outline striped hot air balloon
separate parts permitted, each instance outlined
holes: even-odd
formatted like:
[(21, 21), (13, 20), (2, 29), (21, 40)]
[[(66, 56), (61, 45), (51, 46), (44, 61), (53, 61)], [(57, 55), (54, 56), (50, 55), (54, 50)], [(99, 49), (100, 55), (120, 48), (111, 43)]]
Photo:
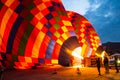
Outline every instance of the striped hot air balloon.
[[(99, 41), (98, 36), (93, 28), (89, 22), (83, 17), (79, 15), (77, 15), (79, 18), (73, 18), (73, 16), (77, 14), (75, 13), (67, 12), (64, 7), (61, 1), (62, 0), (1, 0), (0, 3), (0, 63), (7, 68), (23, 69), (27, 69), (36, 68), (45, 64), (58, 64), (66, 66), (70, 63), (70, 59), (73, 50), (79, 47), (81, 47), (82, 51), (82, 55), (85, 55), (84, 56), (93, 54), (95, 53), (88, 54), (89, 49), (93, 49), (92, 50), (93, 53), (95, 51)], [(79, 21), (80, 19), (84, 20), (83, 21)], [(76, 25), (80, 25), (79, 27)], [(83, 52), (87, 53), (83, 54)]]
[(70, 18), (74, 28), (77, 35), (77, 37), (81, 46), (82, 49), (81, 56), (86, 57), (90, 57), (91, 55), (95, 55), (97, 49), (101, 42), (99, 37), (97, 33), (90, 22), (84, 17), (81, 15), (75, 12), (71, 11), (67, 11), (67, 13), (69, 17)]
[[(59, 59), (59, 60), (63, 60), (62, 57), (59, 57), (60, 53), (63, 55), (60, 51), (64, 51), (68, 48), (67, 47), (66, 45), (62, 47), (64, 49), (61, 49), (61, 46), (66, 43), (69, 38), (73, 37), (73, 40), (77, 45), (78, 46), (76, 35), (72, 26), (72, 25), (62, 4), (61, 1), (49, 0), (33, 0), (35, 1), (29, 0), (30, 1), (22, 0), (24, 1), (18, 0), (2, 0), (0, 4), (3, 6), (1, 6), (0, 17), (1, 17), (0, 24), (0, 49), (2, 61), (5, 66), (8, 67), (19, 69), (25, 69), (34, 68), (43, 64), (58, 64), (58, 57)], [(71, 49), (73, 49), (77, 46), (75, 46)], [(68, 46), (70, 45), (68, 44), (67, 44)], [(63, 53), (66, 54), (66, 53), (67, 52)]]

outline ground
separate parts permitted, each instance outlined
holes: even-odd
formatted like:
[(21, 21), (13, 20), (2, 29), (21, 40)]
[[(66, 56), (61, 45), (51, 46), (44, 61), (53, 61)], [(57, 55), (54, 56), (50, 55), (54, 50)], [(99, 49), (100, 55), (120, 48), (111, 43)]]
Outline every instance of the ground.
[(103, 66), (101, 69), (101, 76), (98, 75), (97, 68), (95, 67), (86, 67), (80, 68), (81, 74), (77, 74), (77, 69), (72, 67), (64, 67), (57, 65), (55, 66), (50, 66), (42, 67), (38, 69), (26, 70), (12, 70), (6, 71), (3, 73), (2, 80), (120, 80), (120, 73), (116, 73), (115, 69), (110, 69), (110, 73), (109, 74), (105, 74), (105, 71)]

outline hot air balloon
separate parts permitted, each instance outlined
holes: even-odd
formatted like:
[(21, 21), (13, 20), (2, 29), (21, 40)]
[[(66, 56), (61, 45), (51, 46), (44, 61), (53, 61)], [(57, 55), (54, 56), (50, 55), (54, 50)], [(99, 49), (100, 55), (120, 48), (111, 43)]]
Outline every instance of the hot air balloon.
[(101, 46), (101, 42), (99, 37), (97, 33), (90, 22), (83, 16), (75, 12), (71, 11), (67, 11), (67, 13), (69, 17), (70, 18), (74, 28), (77, 35), (77, 38), (80, 44), (82, 49), (81, 54), (81, 56), (85, 57), (89, 57), (95, 55), (96, 53), (96, 51), (99, 46), (100, 44)]
[[(65, 66), (69, 66), (70, 62), (70, 59), (74, 50), (78, 49), (78, 48), (82, 50), (82, 55), (88, 55), (88, 51), (91, 51), (88, 49), (92, 49), (92, 52), (95, 51), (96, 46), (93, 45), (98, 45), (99, 40), (98, 38), (97, 40), (98, 36), (93, 28), (88, 21), (78, 14), (79, 20), (77, 17), (75, 18), (72, 17), (78, 13), (68, 12), (66, 11), (61, 1), (62, 0), (1, 0), (0, 5), (0, 64), (6, 67), (7, 68), (24, 69), (28, 69), (37, 68), (40, 66), (51, 64), (59, 64)], [(83, 21), (79, 21), (81, 17)], [(82, 26), (77, 26), (79, 24)], [(83, 52), (87, 53), (83, 54)], [(72, 21), (75, 20), (75, 22)], [(80, 29), (84, 28), (83, 29), (83, 30)], [(83, 36), (86, 35), (85, 37)], [(91, 46), (86, 46), (89, 45)]]
[[(0, 13), (0, 19), (1, 17), (0, 24), (0, 51), (1, 63), (8, 68), (22, 69), (26, 69), (35, 68), (44, 64), (56, 64), (60, 63), (60, 65), (62, 60), (67, 57), (61, 57), (64, 55), (68, 55), (66, 51), (67, 50), (76, 48), (79, 44), (77, 39), (76, 37), (76, 33), (74, 32), (74, 28), (72, 27), (72, 23), (71, 23), (63, 6), (60, 0), (54, 1), (56, 0), (37, 0), (31, 1), (33, 0), (28, 1), (24, 0), (23, 1), (19, 0), (1, 0), (0, 4), (2, 5)], [(69, 45), (71, 45), (69, 42), (71, 39), (74, 44), (76, 45), (71, 48), (69, 48)], [(65, 65), (67, 64), (66, 62)], [(59, 63), (58, 61), (59, 59)]]

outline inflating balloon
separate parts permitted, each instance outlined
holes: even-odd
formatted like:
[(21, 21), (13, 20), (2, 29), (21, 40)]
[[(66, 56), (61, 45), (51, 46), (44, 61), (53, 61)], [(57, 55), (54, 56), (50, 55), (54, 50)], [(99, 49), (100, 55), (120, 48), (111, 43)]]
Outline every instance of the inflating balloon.
[[(91, 51), (88, 49), (92, 48), (94, 52), (98, 46), (98, 42), (99, 42), (98, 36), (93, 28), (88, 21), (78, 14), (79, 15), (77, 16), (81, 18), (75, 18), (72, 17), (78, 13), (75, 13), (67, 12), (64, 7), (61, 1), (62, 0), (1, 0), (0, 3), (0, 64), (6, 67), (6, 68), (25, 69), (38, 68), (36, 67), (42, 66), (46, 64), (56, 64), (65, 65), (63, 66), (69, 65), (70, 61), (69, 61), (71, 54), (72, 56), (72, 51), (78, 47), (82, 47), (82, 52), (87, 52), (83, 55), (88, 55), (88, 51)], [(84, 21), (79, 21), (82, 19)], [(82, 26), (77, 26), (78, 24)], [(86, 46), (89, 45), (91, 46)]]
[(95, 55), (95, 52), (98, 47), (99, 46), (101, 42), (100, 43), (100, 39), (98, 35), (92, 25), (86, 18), (79, 14), (71, 11), (67, 11), (67, 13), (69, 17), (70, 18), (74, 28), (77, 35), (77, 38), (79, 42), (81, 47), (82, 47), (82, 50), (81, 55), (84, 57), (90, 57), (91, 55)]

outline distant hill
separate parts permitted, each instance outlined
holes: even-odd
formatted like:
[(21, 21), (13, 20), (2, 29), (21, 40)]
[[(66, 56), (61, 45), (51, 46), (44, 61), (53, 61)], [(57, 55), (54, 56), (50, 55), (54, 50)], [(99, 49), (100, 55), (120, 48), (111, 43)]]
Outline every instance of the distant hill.
[(103, 43), (102, 46), (104, 48), (106, 48), (106, 52), (110, 55), (117, 53), (119, 53), (120, 55), (120, 42), (106, 42), (108, 43)]

